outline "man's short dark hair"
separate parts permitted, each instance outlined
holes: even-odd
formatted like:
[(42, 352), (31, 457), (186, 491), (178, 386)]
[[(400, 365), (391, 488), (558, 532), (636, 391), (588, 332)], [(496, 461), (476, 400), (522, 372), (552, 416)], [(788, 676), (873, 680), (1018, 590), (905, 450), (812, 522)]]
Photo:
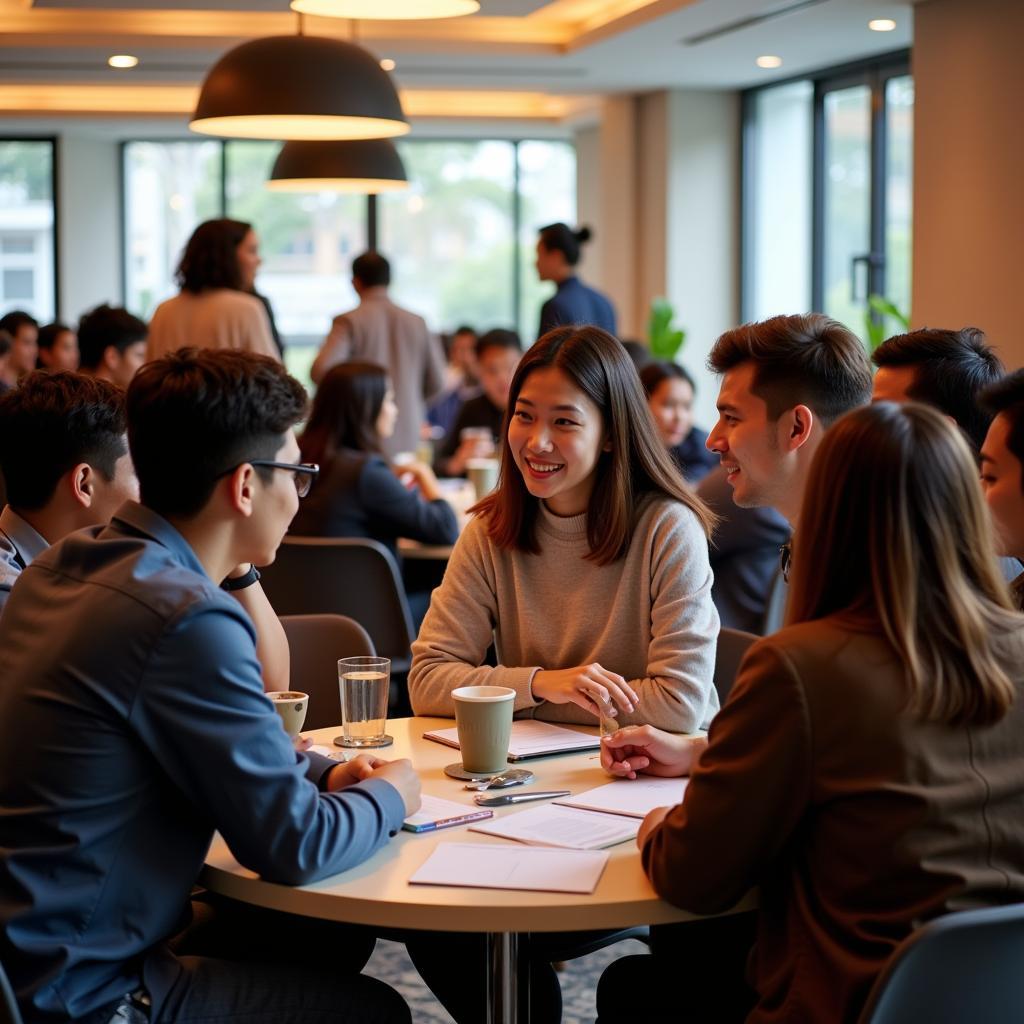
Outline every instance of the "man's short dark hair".
[(999, 379), (1005, 373), (1002, 363), (985, 341), (985, 334), (978, 328), (966, 327), (960, 330), (922, 329), (889, 338), (871, 356), (877, 367), (910, 367), (914, 369), (914, 384), (907, 392), (909, 398), (931, 405), (956, 421), (977, 451), (983, 442), (992, 417), (978, 402), (979, 392)]
[(721, 335), (712, 349), (707, 363), (714, 372), (722, 374), (746, 362), (754, 363), (755, 372), (752, 392), (766, 402), (769, 417), (775, 420), (786, 410), (801, 404), (806, 405), (828, 426), (844, 413), (869, 402), (872, 383), (871, 369), (863, 343), (848, 328), (823, 314), (812, 313), (799, 315), (784, 315), (740, 326)]
[(0, 329), (0, 358), (2, 358), (8, 354), (13, 344), (13, 338), (7, 330)]
[(978, 396), (978, 400), (983, 409), (993, 418), (1000, 414), (1006, 417), (1009, 428), (1006, 446), (1022, 466), (1022, 490), (1024, 490), (1024, 369), (1020, 369), (1009, 374), (982, 390)]
[(127, 392), (128, 436), (143, 504), (164, 516), (190, 517), (198, 513), (208, 501), (219, 479), (238, 465), (254, 459), (273, 459), (283, 443), (285, 433), (301, 419), (306, 407), (306, 391), (275, 359), (235, 350), (201, 350), (186, 348), (144, 365), (134, 377)]
[(352, 276), (356, 279), (365, 287), (386, 286), (390, 284), (391, 277), (389, 261), (379, 253), (374, 251), (368, 251), (355, 258), (352, 265)]
[(496, 328), (486, 332), (478, 338), (475, 344), (475, 353), (478, 360), (487, 351), (491, 349), (501, 349), (512, 350), (521, 354), (522, 350), (521, 340), (517, 332), (507, 329)]
[(17, 387), (0, 396), (0, 465), (6, 482), (9, 504), (16, 509), (36, 510), (44, 507), (51, 499), (62, 476), (80, 463), (88, 463), (108, 481), (113, 480), (117, 460), (128, 451), (125, 442), (126, 420), (124, 391), (115, 385), (89, 376), (67, 371), (51, 373), (37, 370), (28, 374)]
[(130, 346), (147, 339), (148, 329), (146, 323), (123, 308), (103, 304), (83, 315), (79, 323), (78, 336), (80, 355), (80, 364), (83, 369), (95, 370), (100, 364), (104, 353), (108, 347), (112, 346), (121, 354)]
[(22, 327), (27, 325), (36, 328), (39, 326), (37, 320), (25, 311), (15, 310), (7, 313), (0, 320), (0, 330), (6, 331), (13, 339)]

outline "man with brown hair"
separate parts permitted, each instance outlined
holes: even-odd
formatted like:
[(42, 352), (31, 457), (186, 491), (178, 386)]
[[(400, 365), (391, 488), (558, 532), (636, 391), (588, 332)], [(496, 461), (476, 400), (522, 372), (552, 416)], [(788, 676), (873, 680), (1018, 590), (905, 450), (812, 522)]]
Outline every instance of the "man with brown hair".
[(742, 507), (775, 507), (794, 527), (798, 517), (809, 467), (823, 434), (839, 416), (870, 401), (871, 370), (863, 343), (843, 325), (819, 313), (776, 317), (740, 326), (720, 336), (709, 355), (709, 367), (723, 378), (718, 401), (719, 419), (706, 442), (709, 449), (719, 454), (736, 504)]

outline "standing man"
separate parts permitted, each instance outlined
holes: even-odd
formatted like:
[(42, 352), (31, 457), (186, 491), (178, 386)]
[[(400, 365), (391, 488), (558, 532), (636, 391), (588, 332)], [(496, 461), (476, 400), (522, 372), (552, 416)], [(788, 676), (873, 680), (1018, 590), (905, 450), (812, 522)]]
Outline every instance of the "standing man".
[(443, 389), (445, 365), (443, 351), (421, 317), (396, 305), (387, 295), (391, 277), (389, 263), (381, 254), (370, 251), (362, 254), (352, 262), (352, 282), (361, 302), (357, 308), (336, 317), (311, 370), (312, 379), (318, 383), (331, 367), (341, 362), (358, 361), (383, 366), (390, 375), (399, 412), (395, 432), (383, 445), (386, 456), (416, 450), (420, 435), (420, 428), (426, 417), (426, 403)]

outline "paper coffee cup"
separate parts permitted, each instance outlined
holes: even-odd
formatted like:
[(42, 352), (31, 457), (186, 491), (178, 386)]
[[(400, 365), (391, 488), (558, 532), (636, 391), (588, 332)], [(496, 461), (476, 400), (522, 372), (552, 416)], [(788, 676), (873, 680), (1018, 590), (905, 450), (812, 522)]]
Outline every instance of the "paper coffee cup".
[(499, 472), (499, 460), (490, 458), (473, 458), (466, 461), (466, 475), (473, 488), (478, 501), (493, 491), (497, 485)]
[(468, 686), (452, 690), (463, 768), (470, 773), (495, 773), (506, 768), (514, 705), (515, 690), (498, 686)]
[(294, 738), (299, 735), (306, 716), (309, 698), (307, 694), (296, 691), (274, 691), (267, 694), (281, 718), (286, 732)]

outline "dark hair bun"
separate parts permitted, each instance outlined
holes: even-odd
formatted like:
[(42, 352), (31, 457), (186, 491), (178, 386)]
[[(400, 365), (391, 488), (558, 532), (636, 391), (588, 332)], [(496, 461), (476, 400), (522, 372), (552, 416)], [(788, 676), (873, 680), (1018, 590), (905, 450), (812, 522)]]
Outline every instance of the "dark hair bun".
[(578, 244), (586, 244), (592, 237), (592, 232), (588, 226), (581, 226), (574, 232), (574, 236)]

